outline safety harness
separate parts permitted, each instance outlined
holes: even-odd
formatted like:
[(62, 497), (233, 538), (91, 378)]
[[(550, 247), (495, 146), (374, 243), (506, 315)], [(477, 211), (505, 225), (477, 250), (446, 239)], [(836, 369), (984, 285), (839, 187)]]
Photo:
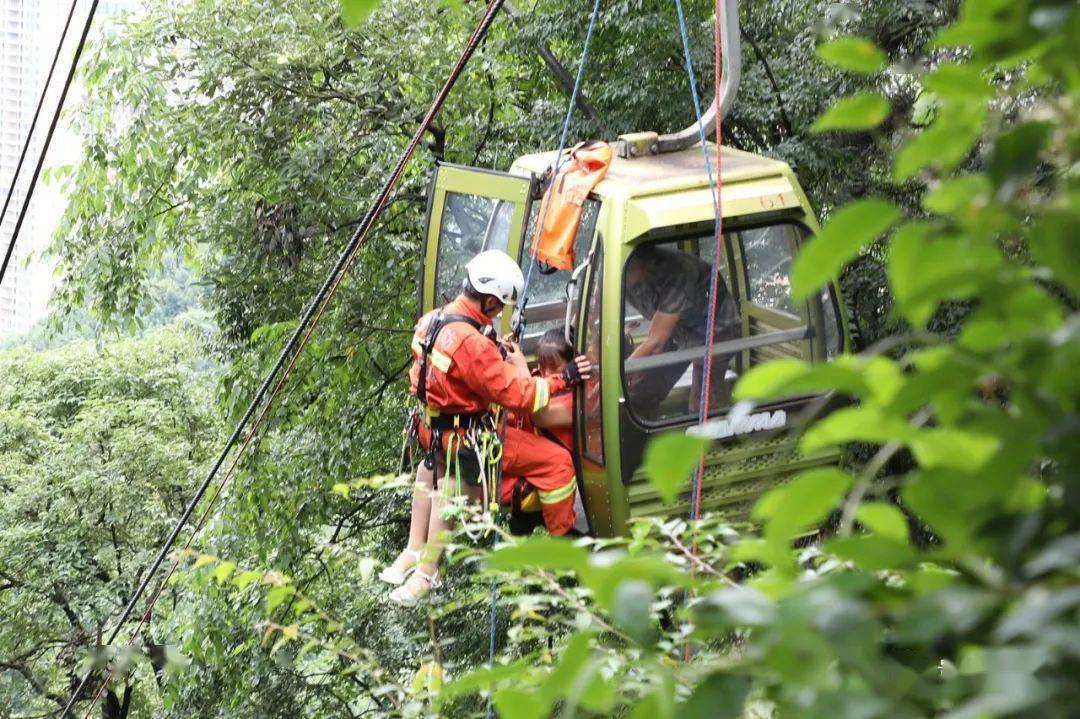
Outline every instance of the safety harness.
[[(440, 309), (430, 321), (423, 339), (416, 342), (420, 355), (416, 395), (419, 405), (410, 418), (407, 433), (414, 439), (418, 439), (419, 423), (423, 422), (430, 432), (430, 441), (424, 455), (424, 464), (428, 469), (435, 470), (445, 434), (446, 475), (454, 475), (459, 495), (463, 478), (467, 483), (482, 486), (484, 495), (484, 506), (490, 510), (497, 509), (497, 469), (502, 457), (502, 446), (497, 429), (499, 408), (473, 413), (443, 413), (439, 408), (428, 405), (426, 388), (431, 365), (439, 361), (433, 356), (438, 335), (447, 325), (457, 322), (466, 323), (494, 342), (494, 338), (485, 334), (483, 325), (474, 318), (461, 314), (444, 312)], [(438, 475), (435, 471), (435, 482), (437, 487)]]

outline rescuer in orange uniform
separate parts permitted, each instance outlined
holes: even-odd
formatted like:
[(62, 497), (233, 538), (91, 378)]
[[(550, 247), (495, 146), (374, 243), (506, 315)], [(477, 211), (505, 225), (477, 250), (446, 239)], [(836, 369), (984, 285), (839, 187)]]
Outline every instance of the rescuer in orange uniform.
[[(501, 250), (489, 250), (479, 254), (466, 264), (467, 277), (457, 298), (446, 306), (428, 313), (417, 322), (412, 343), (415, 360), (410, 372), (410, 388), (422, 406), (422, 416), (416, 429), (420, 445), (428, 452), (425, 467), (448, 467), (476, 448), (469, 445), (472, 431), (490, 424), (490, 409), (494, 404), (521, 415), (544, 411), (552, 395), (560, 393), (587, 378), (592, 367), (584, 354), (568, 364), (557, 377), (532, 377), (518, 345), (505, 341), (506, 358), (490, 334), (493, 319), (507, 306), (516, 304), (524, 290), (524, 279), (518, 265)], [(574, 526), (576, 483), (571, 457), (544, 437), (508, 426), (503, 439), (502, 460), (503, 473), (526, 477), (537, 488), (546, 527), (554, 535), (563, 535)], [(410, 581), (391, 593), (391, 600), (410, 605), (437, 583), (438, 548), (422, 557), (412, 548), (417, 566)], [(445, 527), (429, 500), (430, 524), (428, 542)], [(392, 578), (406, 578), (404, 562), (395, 561), (394, 566), (403, 570)], [(414, 493), (414, 513), (418, 506), (418, 496)], [(448, 470), (443, 482), (453, 480)]]

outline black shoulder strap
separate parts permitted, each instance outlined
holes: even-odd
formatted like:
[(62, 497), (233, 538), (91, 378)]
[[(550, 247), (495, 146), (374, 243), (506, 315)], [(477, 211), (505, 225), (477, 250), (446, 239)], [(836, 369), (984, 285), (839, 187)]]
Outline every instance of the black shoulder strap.
[(469, 316), (455, 313), (447, 313), (441, 315), (442, 321), (442, 326), (454, 322), (463, 322), (471, 326), (478, 331), (482, 332), (483, 326), (481, 322)]
[(421, 349), (420, 370), (417, 385), (417, 398), (422, 405), (426, 405), (426, 385), (429, 372), (429, 356), (434, 347), (438, 335), (442, 328), (449, 324), (456, 322), (462, 322), (468, 324), (478, 331), (482, 331), (483, 325), (476, 319), (465, 315), (454, 313), (445, 313), (440, 310), (430, 321), (425, 338), (421, 343)]

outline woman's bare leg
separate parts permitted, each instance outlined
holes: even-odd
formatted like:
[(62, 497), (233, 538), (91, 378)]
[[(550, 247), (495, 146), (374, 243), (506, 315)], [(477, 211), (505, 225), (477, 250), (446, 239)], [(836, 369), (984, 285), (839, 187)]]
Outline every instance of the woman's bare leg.
[(391, 566), (402, 572), (414, 565), (417, 561), (415, 553), (421, 552), (427, 542), (430, 520), (432, 513), (432, 501), (434, 482), (434, 469), (428, 469), (422, 461), (417, 470), (416, 478), (413, 489), (412, 504), (409, 535), (406, 550), (400, 553)]

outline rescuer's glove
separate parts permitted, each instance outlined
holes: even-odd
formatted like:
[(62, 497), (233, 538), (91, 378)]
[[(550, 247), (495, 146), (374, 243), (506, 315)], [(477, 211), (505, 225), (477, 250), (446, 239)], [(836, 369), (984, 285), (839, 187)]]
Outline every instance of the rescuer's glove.
[(581, 383), (583, 379), (578, 367), (576, 361), (571, 361), (566, 364), (562, 371), (561, 376), (568, 387), (573, 387)]

